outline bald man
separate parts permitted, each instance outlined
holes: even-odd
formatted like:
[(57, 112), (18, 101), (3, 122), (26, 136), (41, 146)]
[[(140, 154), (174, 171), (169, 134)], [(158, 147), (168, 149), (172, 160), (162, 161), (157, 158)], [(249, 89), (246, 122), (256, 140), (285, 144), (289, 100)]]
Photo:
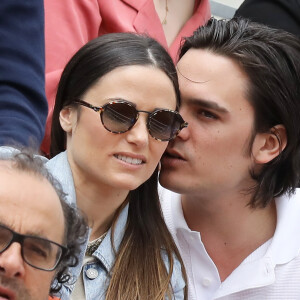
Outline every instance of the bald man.
[(0, 159), (0, 279), (0, 299), (14, 299), (39, 300), (46, 299), (55, 292), (58, 292), (62, 284), (62, 280), (68, 268), (79, 253), (80, 241), (87, 228), (81, 216), (71, 207), (64, 202), (64, 195), (60, 186), (44, 168), (42, 159), (27, 153), (18, 152), (10, 158)]

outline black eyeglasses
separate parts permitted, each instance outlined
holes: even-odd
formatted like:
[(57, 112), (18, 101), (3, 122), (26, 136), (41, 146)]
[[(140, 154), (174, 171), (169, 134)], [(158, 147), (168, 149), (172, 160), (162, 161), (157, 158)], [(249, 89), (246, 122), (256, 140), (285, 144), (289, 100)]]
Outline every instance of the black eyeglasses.
[(0, 225), (0, 253), (6, 251), (13, 242), (18, 242), (21, 246), (21, 254), (24, 261), (29, 265), (37, 269), (47, 271), (52, 271), (56, 268), (67, 251), (67, 248), (63, 246), (49, 240), (42, 238), (29, 235), (24, 235), (17, 233), (3, 225)]
[(162, 141), (169, 141), (176, 137), (181, 130), (189, 125), (184, 121), (180, 114), (176, 111), (165, 109), (160, 109), (150, 112), (136, 109), (134, 105), (127, 101), (118, 99), (115, 99), (107, 103), (101, 107), (94, 106), (82, 100), (76, 99), (74, 102), (92, 109), (96, 112), (100, 112), (100, 118), (103, 125), (110, 132), (119, 134), (129, 131), (136, 123), (139, 117), (139, 113), (141, 112), (149, 114), (147, 122), (147, 127), (151, 136), (157, 140)]

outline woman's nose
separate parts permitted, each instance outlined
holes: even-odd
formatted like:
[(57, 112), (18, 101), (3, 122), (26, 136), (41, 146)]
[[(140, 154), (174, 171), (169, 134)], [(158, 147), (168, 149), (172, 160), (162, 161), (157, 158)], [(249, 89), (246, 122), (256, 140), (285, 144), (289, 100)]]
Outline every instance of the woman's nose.
[(148, 145), (149, 141), (149, 132), (147, 128), (147, 121), (148, 115), (142, 113), (135, 124), (127, 133), (127, 142), (135, 144), (140, 147), (144, 147)]

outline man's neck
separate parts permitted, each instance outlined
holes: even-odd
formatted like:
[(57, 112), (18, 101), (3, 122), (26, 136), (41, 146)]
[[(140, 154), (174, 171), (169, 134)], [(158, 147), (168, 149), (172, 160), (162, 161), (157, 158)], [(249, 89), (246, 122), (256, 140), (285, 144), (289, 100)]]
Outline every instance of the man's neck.
[(184, 215), (187, 223), (190, 229), (196, 231), (200, 232), (202, 241), (208, 253), (218, 269), (221, 281), (224, 281), (241, 262), (256, 249), (263, 244), (273, 236), (276, 226), (276, 211), (275, 200), (270, 205), (263, 209), (253, 209), (246, 205), (249, 201), (249, 196), (238, 194), (235, 198), (232, 194), (230, 198), (214, 199), (201, 199), (185, 195), (182, 196), (182, 206)]

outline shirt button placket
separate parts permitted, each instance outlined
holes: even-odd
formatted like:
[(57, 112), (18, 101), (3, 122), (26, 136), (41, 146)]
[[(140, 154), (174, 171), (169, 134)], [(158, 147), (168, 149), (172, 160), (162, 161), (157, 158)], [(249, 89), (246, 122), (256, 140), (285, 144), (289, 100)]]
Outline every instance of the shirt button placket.
[(205, 287), (209, 287), (211, 284), (211, 280), (208, 278), (203, 278), (202, 281), (202, 285)]
[(93, 268), (88, 268), (90, 269), (86, 270), (86, 276), (91, 280), (92, 280), (98, 277), (98, 272), (97, 270)]

